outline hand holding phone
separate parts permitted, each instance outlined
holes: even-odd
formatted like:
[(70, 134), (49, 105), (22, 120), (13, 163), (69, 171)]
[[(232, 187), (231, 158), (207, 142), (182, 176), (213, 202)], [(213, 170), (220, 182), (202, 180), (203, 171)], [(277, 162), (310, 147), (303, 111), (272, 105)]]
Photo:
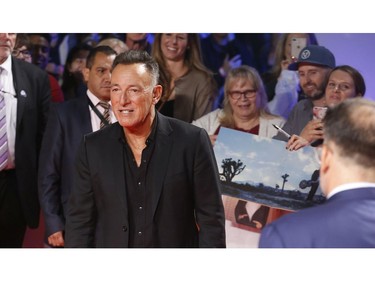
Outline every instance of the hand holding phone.
[(325, 117), (327, 109), (329, 108), (326, 107), (314, 106), (313, 109), (313, 119), (317, 119), (321, 120)]
[(307, 43), (307, 42), (306, 38), (292, 38), (291, 45), (291, 57), (293, 62), (297, 61), (300, 53), (303, 48), (306, 47)]

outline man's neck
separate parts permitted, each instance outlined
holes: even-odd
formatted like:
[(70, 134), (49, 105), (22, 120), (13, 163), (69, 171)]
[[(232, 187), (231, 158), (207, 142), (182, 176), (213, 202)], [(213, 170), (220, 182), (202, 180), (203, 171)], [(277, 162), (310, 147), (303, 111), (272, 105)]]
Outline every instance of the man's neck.
[(326, 101), (324, 96), (318, 99), (311, 99), (312, 102), (314, 106), (316, 106), (325, 107), (326, 105)]

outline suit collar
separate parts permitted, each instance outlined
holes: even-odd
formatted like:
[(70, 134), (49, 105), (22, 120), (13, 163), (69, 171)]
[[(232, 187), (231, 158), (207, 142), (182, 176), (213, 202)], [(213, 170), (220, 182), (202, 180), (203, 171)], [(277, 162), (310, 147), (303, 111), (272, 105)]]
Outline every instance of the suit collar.
[(364, 186), (360, 188), (350, 189), (349, 189), (341, 191), (333, 195), (327, 201), (329, 202), (341, 200), (349, 200), (354, 201), (364, 199), (375, 200), (375, 189), (372, 185), (371, 187)]
[(165, 179), (170, 161), (173, 144), (173, 138), (171, 137), (173, 130), (168, 119), (168, 118), (157, 112), (156, 118), (158, 118), (157, 123), (156, 133), (155, 148), (153, 154), (153, 159), (152, 161), (154, 166), (152, 170), (151, 168), (150, 180), (149, 182), (153, 184), (152, 191), (152, 214), (155, 214), (159, 201)]
[[(155, 214), (159, 201), (165, 179), (170, 161), (173, 144), (173, 139), (171, 136), (173, 131), (168, 118), (157, 112), (157, 125), (155, 135), (155, 145), (152, 157), (152, 166), (149, 167), (147, 183), (150, 184), (151, 200), (152, 200), (151, 207), (152, 214)], [(116, 162), (111, 164), (115, 167), (119, 167), (123, 170), (125, 169), (123, 160), (125, 156), (123, 154), (123, 147), (125, 140), (125, 138), (122, 126), (117, 122), (101, 130), (109, 138), (114, 139), (113, 146), (109, 148), (112, 154), (112, 158)], [(124, 173), (116, 173), (120, 176), (117, 179), (121, 198), (126, 198), (126, 193), (124, 188), (125, 184), (125, 179), (122, 175)], [(121, 157), (117, 154), (121, 151)], [(125, 201), (123, 206), (126, 206)], [(119, 146), (116, 146), (118, 142)], [(118, 149), (120, 145), (121, 149)]]
[(28, 81), (25, 76), (24, 78), (24, 73), (22, 70), (22, 63), (26, 63), (28, 62), (23, 62), (16, 59), (12, 58), (12, 67), (13, 83), (17, 100), (17, 127), (20, 123), (25, 109), (26, 104), (28, 100), (28, 89), (24, 83), (23, 81)]

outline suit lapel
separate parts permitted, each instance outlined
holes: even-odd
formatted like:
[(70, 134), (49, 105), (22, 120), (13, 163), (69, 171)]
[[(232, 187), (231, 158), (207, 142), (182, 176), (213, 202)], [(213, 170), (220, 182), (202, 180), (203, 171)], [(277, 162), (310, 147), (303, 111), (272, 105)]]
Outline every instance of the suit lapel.
[(80, 116), (76, 119), (78, 120), (82, 120), (82, 121), (81, 125), (84, 132), (92, 132), (93, 130), (91, 122), (90, 109), (89, 111), (88, 96), (86, 95), (84, 96), (79, 98), (79, 105), (78, 103), (79, 109), (77, 114)]
[(12, 67), (13, 81), (16, 94), (17, 98), (17, 125), (18, 127), (21, 121), (25, 108), (25, 107), (29, 97), (28, 98), (28, 93), (29, 89), (24, 85), (23, 81), (28, 81), (24, 76), (24, 72), (21, 70), (17, 60), (16, 60), (12, 58)]
[[(123, 206), (123, 210), (126, 218), (128, 218), (127, 199), (125, 185), (126, 187), (125, 174), (124, 159), (125, 159), (123, 143), (123, 130), (119, 123), (115, 123), (110, 126), (108, 133), (108, 137), (110, 140), (107, 153), (107, 157), (109, 157), (111, 164), (109, 168), (113, 171), (109, 174), (112, 175), (108, 180), (112, 181), (116, 183), (117, 195), (115, 196), (119, 196), (121, 202), (121, 206)], [(117, 169), (113, 169), (114, 166)]]
[(173, 141), (170, 135), (174, 132), (173, 131), (167, 118), (158, 113), (158, 123), (157, 134), (156, 138), (155, 149), (153, 153), (153, 159), (152, 161), (154, 166), (150, 167), (152, 170), (151, 178), (150, 179), (149, 184), (151, 188), (152, 196), (152, 214), (154, 215), (158, 204), (169, 163), (173, 144)]

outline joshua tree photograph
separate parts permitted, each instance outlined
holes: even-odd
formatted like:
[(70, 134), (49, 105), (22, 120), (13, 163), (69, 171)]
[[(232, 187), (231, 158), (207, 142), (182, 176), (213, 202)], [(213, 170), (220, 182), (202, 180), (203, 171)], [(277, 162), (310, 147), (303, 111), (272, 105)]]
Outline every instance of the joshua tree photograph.
[(289, 151), (285, 149), (286, 142), (258, 136), (231, 129), (222, 128), (215, 143), (214, 148), (215, 155), (220, 175), (222, 194), (240, 199), (276, 208), (293, 211), (313, 206), (324, 202), (325, 198), (320, 189), (319, 182), (319, 148), (305, 147), (297, 151)]

